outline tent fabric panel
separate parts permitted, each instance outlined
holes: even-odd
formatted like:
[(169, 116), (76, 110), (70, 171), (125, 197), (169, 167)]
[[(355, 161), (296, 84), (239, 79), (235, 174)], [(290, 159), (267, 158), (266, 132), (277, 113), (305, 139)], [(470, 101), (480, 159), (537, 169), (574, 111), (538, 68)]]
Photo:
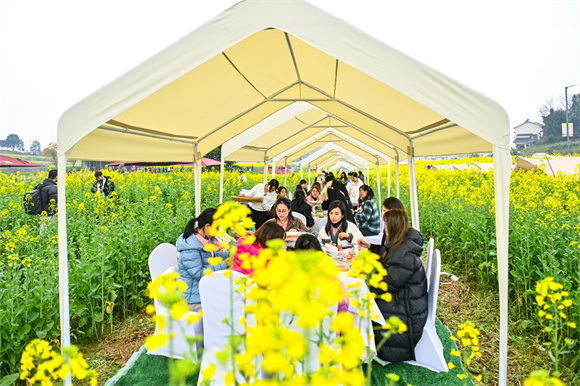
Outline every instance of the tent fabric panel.
[(310, 103), (327, 112), (348, 122), (356, 127), (360, 128), (376, 136), (385, 140), (405, 152), (409, 144), (408, 139), (403, 135), (397, 133), (370, 118), (365, 116), (338, 102), (334, 101), (329, 102), (323, 101), (314, 101)]
[[(155, 130), (164, 131), (171, 135), (191, 135), (199, 137), (214, 129), (240, 112), (248, 109), (263, 100), (262, 96), (248, 84), (244, 78), (235, 70), (223, 55), (219, 55), (151, 95), (117, 116), (113, 120), (130, 125)], [(215, 113), (208, 114), (211, 110)]]
[[(290, 50), (287, 44), (284, 32), (276, 29), (267, 29), (258, 32), (248, 37), (239, 43), (225, 51), (225, 55), (232, 61), (235, 66), (260, 92), (266, 96), (271, 95), (288, 85), (298, 81)], [(228, 87), (222, 91), (229, 91)]]
[[(413, 143), (415, 150), (415, 156), (425, 156), (446, 155), (476, 153), (491, 153), (493, 149), (492, 144), (464, 129), (457, 126), (444, 130), (440, 131), (431, 135), (427, 135), (414, 139)], [(461, 146), (453, 142), (456, 140), (460, 141)]]
[(242, 148), (231, 154), (225, 157), (225, 161), (241, 162), (245, 162), (264, 163), (264, 151), (262, 151), (251, 149)]
[[(320, 9), (303, 2), (293, 3), (294, 9), (290, 12), (285, 2), (271, 2), (269, 9), (271, 20), (276, 20), (276, 27), (285, 30), (297, 38), (337, 59), (416, 101), (436, 113), (483, 137), (487, 141), (506, 149), (510, 148), (509, 129), (509, 122), (506, 111), (494, 101), (480, 93), (415, 60), (360, 30), (332, 16)], [(325, 28), (319, 28), (323, 19)]]
[(276, 103), (265, 103), (254, 109), (218, 130), (209, 135), (199, 143), (198, 150), (204, 156), (214, 149), (251, 127), (263, 120), (264, 118), (269, 116), (291, 104), (293, 102), (278, 102)]
[(406, 132), (413, 131), (442, 120), (443, 117), (405, 95), (376, 80), (356, 69), (343, 63), (339, 63), (336, 90), (336, 97), (395, 127), (400, 130)]
[[(364, 143), (374, 148), (382, 153), (394, 158), (396, 157), (396, 152), (390, 147), (370, 137), (366, 134), (364, 134), (351, 127), (340, 127), (334, 129), (351, 137), (355, 138)], [(399, 152), (400, 160), (406, 159), (406, 153), (402, 152)]]
[(336, 66), (337, 60), (325, 53), (305, 43), (294, 36), (290, 36), (290, 40), (295, 54), (298, 69), (302, 80), (315, 86), (331, 95), (334, 95), (335, 80)]
[[(72, 150), (69, 158), (98, 161), (107, 161), (114, 160), (132, 162), (136, 160), (145, 161), (172, 162), (176, 161), (183, 162), (194, 162), (194, 145), (175, 141), (171, 141), (136, 135), (128, 135), (124, 133), (115, 132), (101, 129), (98, 129), (91, 132), (76, 144)], [(142, 153), (144, 148), (147, 153)]]

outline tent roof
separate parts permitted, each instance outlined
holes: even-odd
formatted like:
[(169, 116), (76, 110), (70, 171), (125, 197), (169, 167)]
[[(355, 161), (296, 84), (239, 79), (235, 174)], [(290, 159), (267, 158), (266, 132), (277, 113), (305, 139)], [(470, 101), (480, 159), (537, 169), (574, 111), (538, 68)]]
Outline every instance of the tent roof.
[[(322, 132), (327, 131), (331, 128), (347, 136), (354, 137), (360, 146), (366, 146), (374, 149), (372, 153), (381, 156), (385, 161), (388, 157), (395, 158), (397, 154), (392, 145), (387, 144), (378, 138), (371, 136), (361, 129), (352, 126), (306, 102), (296, 102), (270, 116), (265, 120), (261, 122), (225, 143), (222, 147), (222, 155), (227, 161), (248, 162), (262, 162), (265, 156), (275, 162), (287, 154), (288, 150)], [(400, 153), (400, 159), (406, 158)], [(296, 111), (296, 116), (290, 113)]]
[(323, 146), (317, 149), (306, 157), (300, 160), (298, 164), (302, 167), (303, 166), (313, 166), (320, 165), (332, 155), (336, 156), (338, 154), (343, 156), (356, 162), (360, 165), (364, 166), (368, 166), (369, 162), (368, 160), (353, 152), (349, 150), (344, 148), (341, 144), (333, 143), (328, 143)]
[(246, 0), (235, 5), (154, 56), (89, 96), (65, 112), (59, 121), (58, 132), (59, 153), (75, 158), (98, 160), (118, 159), (124, 161), (139, 159), (145, 161), (193, 161), (281, 109), (299, 100), (304, 100), (338, 118), (385, 140), (407, 153), (412, 140), (415, 155), (422, 156), (492, 151), (492, 145), (509, 150), (509, 121), (503, 108), (487, 97), (416, 61), (339, 19), (303, 1), (271, 0)]
[(41, 167), (46, 166), (41, 164), (35, 163), (25, 160), (8, 156), (0, 155), (0, 167)]

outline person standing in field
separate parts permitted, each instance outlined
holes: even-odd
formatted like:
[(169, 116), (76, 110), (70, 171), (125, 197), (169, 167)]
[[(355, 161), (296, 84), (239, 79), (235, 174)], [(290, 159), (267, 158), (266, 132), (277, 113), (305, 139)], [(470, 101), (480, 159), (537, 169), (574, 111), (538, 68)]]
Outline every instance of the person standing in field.
[(42, 210), (38, 218), (40, 226), (40, 233), (45, 233), (48, 224), (57, 213), (58, 203), (58, 189), (57, 185), (58, 177), (58, 171), (54, 169), (49, 171), (48, 176), (42, 183), (36, 187), (39, 191), (42, 205)]
[(109, 176), (103, 176), (103, 173), (100, 171), (96, 171), (95, 176), (96, 180), (91, 190), (93, 194), (97, 192), (101, 193), (104, 198), (108, 196), (113, 192), (115, 187), (114, 183)]

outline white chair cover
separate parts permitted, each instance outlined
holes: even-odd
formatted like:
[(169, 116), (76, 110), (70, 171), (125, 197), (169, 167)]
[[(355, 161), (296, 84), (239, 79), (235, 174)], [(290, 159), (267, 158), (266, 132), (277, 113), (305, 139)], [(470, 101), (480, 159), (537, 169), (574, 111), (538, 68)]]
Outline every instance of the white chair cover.
[[(197, 360), (199, 351), (202, 347), (202, 341), (200, 340), (191, 348), (186, 338), (192, 338), (198, 336), (203, 338), (203, 323), (202, 318), (194, 324), (187, 323), (187, 318), (192, 312), (187, 312), (181, 320), (173, 320), (170, 326), (168, 318), (166, 318), (167, 324), (162, 331), (156, 324), (155, 334), (162, 332), (168, 335), (173, 331), (174, 336), (169, 338), (166, 345), (153, 351), (148, 350), (148, 354), (180, 359), (188, 357)], [(154, 303), (156, 310), (156, 314), (166, 316), (168, 315), (168, 310), (155, 298)], [(165, 274), (169, 274), (176, 271), (177, 266), (171, 266), (161, 273)]]
[(433, 256), (432, 257), (434, 250), (434, 239), (430, 237), (428, 244), (427, 254), (426, 259), (426, 274), (428, 286), (428, 290), (431, 282), (431, 280), (432, 260)]
[[(200, 280), (199, 288), (203, 311), (204, 345), (204, 351), (201, 363), (200, 374), (198, 385), (203, 381), (201, 374), (209, 365), (214, 364), (216, 368), (211, 385), (224, 385), (226, 373), (233, 371), (231, 362), (227, 363), (225, 367), (218, 363), (215, 350), (222, 351), (229, 342), (231, 332), (230, 327), (222, 322), (226, 317), (229, 321), (233, 314), (233, 323), (236, 334), (243, 334), (245, 329), (244, 325), (239, 324), (240, 317), (244, 316), (244, 305), (243, 294), (237, 293), (238, 284), (234, 283), (235, 279), (243, 277), (245, 275), (231, 270), (231, 278), (224, 276), (225, 271), (215, 271), (211, 276), (205, 276)], [(236, 375), (239, 382), (245, 382), (237, 370)], [(230, 297), (234, 294), (233, 305)], [(248, 324), (253, 324), (249, 319)]]
[(416, 360), (407, 362), (407, 363), (427, 368), (433, 371), (440, 372), (448, 372), (448, 367), (444, 357), (443, 346), (437, 334), (435, 325), (437, 304), (441, 264), (441, 256), (439, 250), (434, 250), (432, 261), (431, 284), (428, 293), (428, 315), (422, 336), (415, 349)]
[(153, 250), (149, 256), (149, 267), (152, 281), (156, 279), (159, 275), (165, 271), (170, 267), (177, 267), (178, 252), (174, 244), (164, 243), (159, 245)]
[(294, 217), (301, 220), (306, 226), (307, 222), (306, 218), (302, 213), (296, 212), (293, 211), (292, 213), (293, 217)]
[(328, 221), (328, 217), (325, 217), (321, 219), (319, 223), (319, 232), (323, 229), (324, 229)]

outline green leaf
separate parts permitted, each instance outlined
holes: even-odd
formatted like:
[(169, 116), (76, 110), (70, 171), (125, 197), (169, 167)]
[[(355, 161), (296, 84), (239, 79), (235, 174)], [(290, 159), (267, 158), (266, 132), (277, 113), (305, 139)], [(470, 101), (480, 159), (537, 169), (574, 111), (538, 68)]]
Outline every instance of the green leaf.
[(19, 373), (14, 373), (16, 374), (11, 374), (6, 376), (1, 379), (0, 380), (0, 386), (8, 386), (13, 385), (18, 378), (19, 377)]
[(32, 327), (28, 324), (22, 326), (19, 331), (19, 335), (22, 337), (23, 337), (30, 332), (31, 328)]
[(46, 335), (47, 335), (47, 331), (36, 331), (36, 333), (37, 337), (41, 339), (45, 339)]
[(96, 313), (93, 315), (93, 319), (97, 322), (102, 322), (103, 320), (103, 314), (101, 313)]
[(139, 307), (143, 307), (144, 303), (142, 298), (140, 297), (139, 296), (136, 300), (136, 305)]

